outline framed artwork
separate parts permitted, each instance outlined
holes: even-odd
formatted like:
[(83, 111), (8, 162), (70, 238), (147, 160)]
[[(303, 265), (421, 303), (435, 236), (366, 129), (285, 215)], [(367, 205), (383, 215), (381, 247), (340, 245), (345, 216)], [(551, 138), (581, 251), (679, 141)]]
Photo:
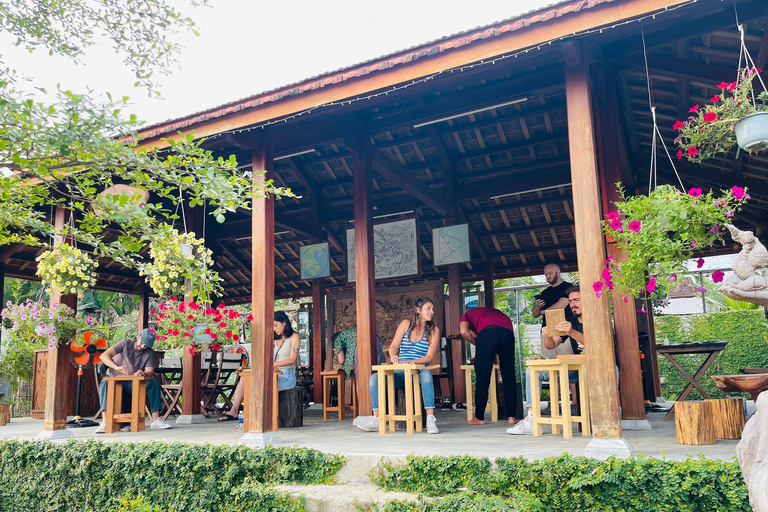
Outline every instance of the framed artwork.
[[(375, 276), (376, 280), (415, 275), (420, 275), (420, 265), (418, 249), (418, 231), (416, 218), (410, 218), (401, 220), (374, 225), (374, 254)], [(348, 282), (355, 282), (356, 277), (355, 266), (355, 238), (354, 229), (347, 229), (346, 233), (347, 251), (347, 276)]]
[(330, 276), (330, 259), (329, 244), (326, 242), (317, 244), (302, 246), (300, 249), (300, 274), (302, 280), (309, 279), (316, 279)]
[(471, 259), (470, 255), (469, 232), (468, 224), (460, 224), (456, 225), (433, 229), (432, 233), (433, 249), (433, 258), (435, 266), (469, 262)]

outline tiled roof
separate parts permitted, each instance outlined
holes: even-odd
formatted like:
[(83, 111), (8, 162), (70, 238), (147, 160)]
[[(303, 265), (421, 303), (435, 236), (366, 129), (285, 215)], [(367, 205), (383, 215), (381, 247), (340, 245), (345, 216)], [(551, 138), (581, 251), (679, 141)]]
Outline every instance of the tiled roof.
[(143, 128), (141, 134), (143, 138), (153, 138), (234, 113), (302, 94), (311, 91), (386, 70), (421, 59), (438, 55), (450, 50), (463, 47), (478, 41), (500, 36), (557, 18), (602, 4), (614, 2), (616, 0), (564, 0), (539, 9), (504, 20), (402, 50), (355, 65), (312, 77), (298, 82), (260, 93), (256, 95), (191, 114), (187, 116), (162, 122)]

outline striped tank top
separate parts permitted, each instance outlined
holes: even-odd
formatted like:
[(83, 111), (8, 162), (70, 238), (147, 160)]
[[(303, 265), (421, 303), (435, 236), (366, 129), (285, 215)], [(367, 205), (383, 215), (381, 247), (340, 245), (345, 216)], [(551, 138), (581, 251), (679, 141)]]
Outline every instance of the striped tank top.
[(421, 339), (414, 343), (410, 340), (409, 335), (410, 329), (407, 329), (402, 339), (399, 352), (399, 359), (401, 360), (410, 361), (422, 358), (426, 356), (429, 348), (429, 342), (426, 335), (426, 330), (422, 335)]

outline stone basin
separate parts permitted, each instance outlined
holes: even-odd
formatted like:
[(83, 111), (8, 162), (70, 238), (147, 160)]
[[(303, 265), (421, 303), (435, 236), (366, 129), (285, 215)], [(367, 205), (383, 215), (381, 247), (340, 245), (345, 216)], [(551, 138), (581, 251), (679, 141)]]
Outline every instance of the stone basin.
[(764, 391), (768, 390), (768, 374), (744, 374), (742, 375), (720, 375), (711, 377), (718, 389), (724, 392), (745, 392), (752, 394), (752, 398), (756, 403), (758, 395)]

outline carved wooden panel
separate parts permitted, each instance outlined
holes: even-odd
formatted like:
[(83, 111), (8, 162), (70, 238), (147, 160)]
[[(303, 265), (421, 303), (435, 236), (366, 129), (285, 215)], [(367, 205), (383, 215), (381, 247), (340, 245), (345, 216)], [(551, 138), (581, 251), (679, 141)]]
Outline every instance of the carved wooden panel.
[(48, 354), (48, 350), (36, 350), (34, 356), (33, 379), (33, 383), (31, 407), (31, 415), (33, 418), (44, 419), (45, 400), (47, 376)]
[[(44, 419), (45, 410), (48, 358), (48, 350), (36, 350), (34, 359), (31, 416), (38, 419)], [(81, 416), (91, 416), (99, 410), (99, 402), (98, 387), (94, 375), (94, 369), (84, 370), (81, 398)], [(69, 376), (68, 383), (71, 391), (72, 401), (68, 406), (68, 415), (73, 415), (75, 408), (74, 400), (77, 390), (77, 369), (74, 365), (70, 365), (71, 369)]]

